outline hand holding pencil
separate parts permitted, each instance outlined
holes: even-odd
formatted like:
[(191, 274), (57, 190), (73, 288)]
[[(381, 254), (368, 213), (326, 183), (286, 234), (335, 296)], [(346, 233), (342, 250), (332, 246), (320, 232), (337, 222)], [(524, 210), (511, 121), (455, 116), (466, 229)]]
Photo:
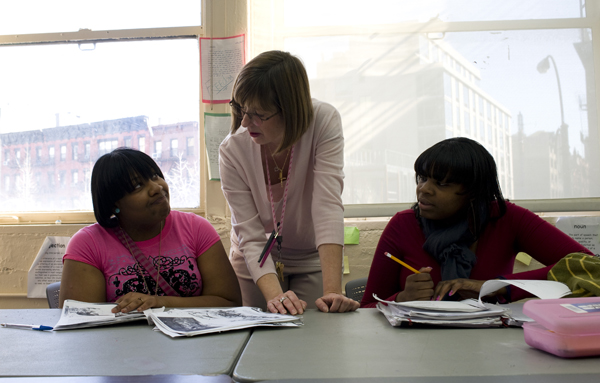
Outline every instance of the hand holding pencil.
[(393, 260), (414, 273), (406, 278), (404, 289), (398, 293), (395, 300), (398, 302), (404, 301), (425, 300), (430, 300), (433, 294), (434, 290), (433, 291), (434, 285), (432, 279), (429, 273), (433, 269), (430, 267), (424, 267), (418, 270), (404, 262), (387, 252), (384, 253), (389, 258)]

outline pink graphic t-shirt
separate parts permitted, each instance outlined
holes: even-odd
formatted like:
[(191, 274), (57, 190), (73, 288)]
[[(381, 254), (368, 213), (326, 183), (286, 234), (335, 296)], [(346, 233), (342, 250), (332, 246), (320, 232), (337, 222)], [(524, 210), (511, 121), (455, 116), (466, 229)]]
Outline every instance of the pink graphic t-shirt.
[[(194, 214), (172, 211), (167, 218), (162, 233), (162, 240), (159, 235), (147, 241), (135, 242), (141, 251), (160, 272), (161, 276), (183, 297), (198, 296), (202, 294), (202, 278), (196, 259), (221, 239), (211, 224), (205, 219)], [(106, 229), (97, 224), (93, 224), (78, 231), (70, 240), (63, 260), (68, 259), (83, 262), (99, 269), (104, 275), (106, 283), (106, 298), (108, 302), (114, 302), (120, 297), (130, 292), (137, 292), (154, 295), (157, 282), (136, 261), (127, 247), (120, 242), (112, 229)], [(165, 295), (159, 286), (157, 295)]]

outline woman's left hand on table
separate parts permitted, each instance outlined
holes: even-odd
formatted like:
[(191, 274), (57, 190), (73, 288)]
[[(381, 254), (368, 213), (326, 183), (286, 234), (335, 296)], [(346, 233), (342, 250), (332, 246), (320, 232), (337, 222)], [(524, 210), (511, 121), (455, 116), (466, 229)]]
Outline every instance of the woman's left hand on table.
[(345, 296), (339, 293), (327, 293), (322, 297), (316, 300), (315, 303), (318, 309), (323, 312), (345, 312), (354, 311), (359, 308), (360, 304), (356, 301)]

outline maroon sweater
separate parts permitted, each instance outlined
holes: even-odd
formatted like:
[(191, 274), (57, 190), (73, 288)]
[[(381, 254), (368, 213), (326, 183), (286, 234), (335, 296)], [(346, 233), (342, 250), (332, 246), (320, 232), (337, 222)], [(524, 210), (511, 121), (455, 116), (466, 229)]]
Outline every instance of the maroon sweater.
[[(567, 254), (575, 252), (581, 252), (593, 255), (590, 251), (550, 224), (528, 210), (507, 202), (507, 211), (503, 217), (487, 224), (477, 243), (476, 255), (477, 261), (472, 270), (470, 279), (487, 280), (499, 278), (512, 279), (546, 280), (548, 272), (552, 266)], [(387, 257), (383, 253), (388, 252), (417, 269), (424, 267), (432, 267), (431, 276), (435, 285), (441, 280), (440, 267), (434, 258), (422, 249), (425, 237), (412, 210), (406, 210), (396, 214), (387, 225), (379, 241), (371, 266), (366, 290), (361, 303), (361, 307), (375, 307), (377, 301), (372, 297), (375, 293), (380, 299), (395, 300), (397, 294), (403, 290), (406, 278), (413, 273)], [(525, 252), (541, 263), (547, 266), (540, 269), (514, 274), (513, 269), (516, 256), (518, 252)], [(510, 300), (515, 301), (532, 295), (512, 286)]]

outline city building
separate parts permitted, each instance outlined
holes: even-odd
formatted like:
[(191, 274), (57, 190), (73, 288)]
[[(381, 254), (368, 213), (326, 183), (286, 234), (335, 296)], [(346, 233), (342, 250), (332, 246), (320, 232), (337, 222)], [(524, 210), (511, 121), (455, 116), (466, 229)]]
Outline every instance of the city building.
[[(345, 151), (345, 175), (344, 204), (406, 202), (415, 200), (415, 182), (413, 164), (418, 155), (437, 142), (446, 138), (461, 136), (478, 140), (495, 158), (500, 183), (505, 197), (514, 198), (514, 187), (512, 145), (510, 138), (511, 112), (478, 85), (482, 80), (479, 69), (443, 41), (429, 38), (426, 34), (416, 35), (378, 35), (373, 37), (353, 36), (348, 38), (348, 51), (368, 52), (368, 57), (344, 53), (332, 54), (331, 59), (321, 62), (317, 68), (317, 79), (311, 79), (312, 92), (335, 105), (344, 117), (343, 123), (346, 136)], [(390, 91), (390, 84), (397, 84), (394, 91)], [(366, 116), (378, 116), (370, 121)]]
[[(98, 158), (118, 147), (131, 147), (142, 151), (152, 156), (166, 176), (173, 179), (175, 189), (184, 189), (182, 193), (193, 195), (196, 201), (199, 197), (198, 152), (198, 122), (185, 122), (167, 125), (149, 126), (147, 117), (140, 116), (103, 121), (86, 124), (63, 126), (38, 130), (0, 134), (1, 155), (0, 178), (0, 211), (63, 210), (91, 210), (90, 182), (93, 165)], [(183, 185), (193, 188), (193, 190), (186, 189)]]

